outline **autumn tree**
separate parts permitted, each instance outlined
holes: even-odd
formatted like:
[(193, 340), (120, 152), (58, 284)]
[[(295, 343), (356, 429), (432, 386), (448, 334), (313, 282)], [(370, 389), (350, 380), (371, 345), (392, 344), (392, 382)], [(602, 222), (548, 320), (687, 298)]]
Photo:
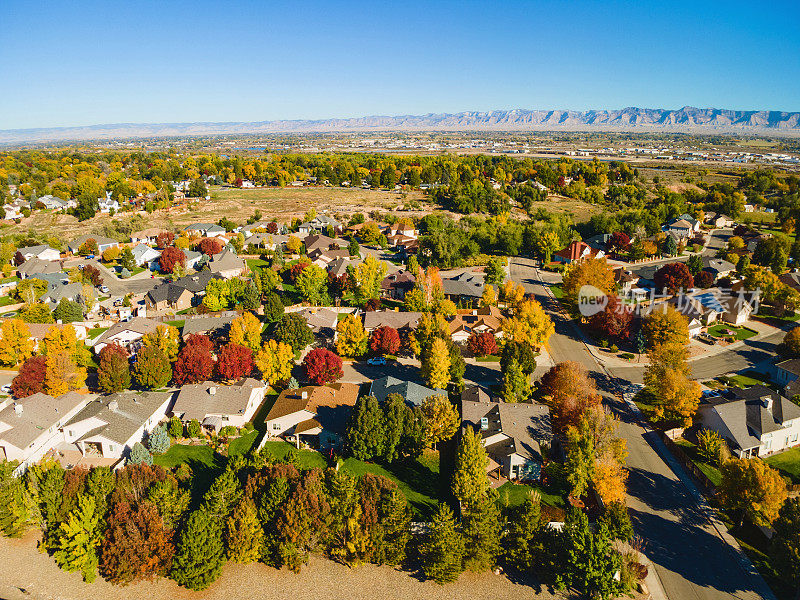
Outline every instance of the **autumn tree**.
[(674, 294), (681, 290), (690, 290), (694, 285), (694, 280), (686, 264), (682, 262), (672, 262), (661, 267), (654, 273), (654, 282), (657, 290), (666, 293)]
[(193, 334), (188, 337), (173, 366), (173, 375), (176, 386), (202, 382), (211, 378), (214, 366), (214, 359), (212, 354), (213, 344), (207, 335)]
[(491, 332), (487, 332), (477, 333), (473, 332), (467, 340), (467, 347), (470, 353), (476, 356), (482, 357), (498, 353), (498, 349), (495, 336)]
[[(800, 327), (795, 327), (786, 333), (782, 341), (776, 349), (779, 354), (786, 359), (795, 358), (800, 358)], [(5, 328), (3, 331), (3, 337), (5, 340)], [(3, 325), (5, 326), (6, 321)]]
[(796, 588), (800, 588), (800, 498), (795, 497), (787, 500), (779, 510), (778, 517), (772, 524), (774, 532), (771, 542), (770, 553), (773, 567)]
[(174, 362), (178, 355), (180, 335), (177, 328), (173, 326), (164, 324), (159, 324), (154, 331), (149, 332), (142, 337), (142, 341), (143, 347), (151, 347), (159, 349), (167, 358), (170, 363)]
[(584, 286), (592, 286), (598, 289), (603, 293), (608, 294), (612, 292), (615, 286), (615, 280), (613, 270), (604, 258), (583, 260), (570, 264), (565, 271), (563, 279), (562, 290), (566, 299), (577, 307), (579, 290)]
[(625, 340), (629, 338), (631, 334), (631, 328), (635, 317), (633, 311), (616, 296), (608, 296), (608, 302), (602, 311), (591, 316), (589, 320), (589, 326), (596, 331), (606, 336), (620, 340)]
[(262, 525), (259, 521), (257, 512), (254, 502), (250, 499), (245, 499), (244, 501), (236, 504), (231, 515), (227, 518), (226, 535), (226, 543), (228, 559), (238, 563), (247, 564), (259, 560), (261, 547), (263, 543), (264, 533)]
[(213, 256), (223, 251), (223, 243), (219, 238), (213, 237), (206, 237), (201, 240), (198, 245), (198, 250), (203, 254), (209, 256)]
[(382, 326), (375, 329), (371, 334), (369, 342), (369, 346), (371, 351), (377, 354), (386, 354), (395, 355), (400, 348), (401, 342), (399, 334), (397, 330), (389, 326)]
[(354, 314), (347, 314), (344, 319), (340, 320), (337, 324), (337, 351), (340, 356), (355, 358), (362, 356), (366, 353), (367, 345), (367, 334), (360, 318)]
[(65, 350), (57, 350), (49, 352), (46, 356), (46, 375), (44, 385), (46, 392), (52, 396), (59, 396), (71, 391), (79, 389), (84, 386), (86, 378), (86, 369), (76, 364), (74, 356), (69, 352)]
[(161, 349), (155, 346), (142, 346), (139, 350), (137, 354), (135, 363), (133, 364), (132, 373), (137, 384), (142, 388), (150, 390), (158, 389), (167, 385), (172, 378), (172, 367), (167, 357)]
[(688, 325), (686, 318), (669, 304), (665, 309), (658, 307), (651, 312), (645, 319), (643, 325), (643, 330), (648, 344), (651, 348), (657, 345), (662, 345), (670, 343), (687, 344), (689, 340)]
[(502, 326), (504, 340), (519, 343), (524, 343), (538, 349), (545, 345), (554, 332), (554, 326), (552, 321), (539, 303), (534, 300), (525, 300), (518, 303), (513, 317), (504, 320)]
[(601, 400), (594, 383), (589, 377), (586, 368), (580, 364), (572, 361), (565, 361), (554, 366), (541, 378), (539, 389), (544, 401), (551, 407), (554, 431), (565, 432), (570, 425), (576, 425), (588, 408), (599, 405)]
[(348, 274), (351, 280), (357, 303), (362, 304), (368, 300), (374, 298), (378, 298), (380, 294), (380, 285), (387, 272), (387, 267), (385, 263), (379, 260), (372, 254), (368, 254), (360, 264), (348, 268)]
[(273, 386), (281, 381), (287, 380), (291, 377), (291, 373), (294, 362), (294, 352), (291, 345), (271, 339), (269, 339), (258, 352), (254, 361), (256, 366), (262, 374), (263, 380)]
[(106, 393), (119, 392), (129, 388), (131, 381), (130, 365), (127, 351), (117, 344), (108, 344), (99, 352), (99, 365), (97, 371), (97, 378), (100, 389)]
[(453, 479), (451, 487), (453, 494), (463, 508), (478, 500), (486, 492), (489, 483), (486, 476), (486, 468), (488, 461), (481, 436), (471, 427), (466, 427), (457, 446), (455, 460)]
[(786, 483), (777, 471), (758, 458), (746, 459), (730, 458), (720, 468), (722, 478), (718, 488), (721, 504), (727, 509), (739, 514), (741, 525), (747, 517), (756, 525), (769, 525), (778, 517), (779, 511), (787, 496)]
[(668, 368), (660, 374), (659, 380), (653, 382), (652, 389), (656, 403), (654, 415), (658, 421), (677, 421), (685, 427), (690, 427), (699, 403), (702, 391), (699, 383), (688, 379), (684, 373)]
[(438, 389), (445, 389), (450, 379), (450, 357), (448, 348), (446, 343), (442, 338), (437, 338), (432, 343), (429, 350), (425, 351), (421, 356), (421, 363), (422, 377), (431, 388)]
[(56, 563), (63, 569), (69, 572), (80, 571), (85, 581), (91, 583), (96, 578), (98, 563), (97, 549), (102, 539), (101, 516), (98, 512), (94, 498), (79, 493), (76, 508), (70, 512), (65, 521), (61, 523), (50, 537), (50, 543)]
[(254, 369), (253, 353), (250, 348), (231, 342), (221, 348), (217, 356), (216, 369), (217, 373), (222, 379), (229, 380), (236, 380), (250, 375)]
[(276, 340), (285, 342), (291, 346), (295, 352), (301, 351), (313, 341), (313, 335), (305, 319), (300, 315), (296, 313), (286, 313), (278, 322), (273, 331), (273, 336)]
[(422, 402), (421, 409), (425, 419), (425, 440), (428, 445), (434, 445), (440, 442), (450, 440), (457, 431), (460, 424), (460, 418), (456, 409), (446, 396), (442, 395), (435, 395), (427, 398)]
[(313, 264), (309, 264), (299, 273), (295, 282), (295, 287), (305, 301), (315, 305), (323, 303), (323, 296), (325, 285), (327, 281), (327, 272), (319, 266)]
[(14, 398), (23, 398), (37, 393), (44, 392), (46, 375), (46, 357), (41, 355), (35, 355), (26, 359), (19, 371), (12, 381), (11, 386), (11, 392)]
[(162, 250), (173, 244), (175, 238), (175, 233), (168, 231), (162, 231), (157, 235), (156, 240), (156, 247)]
[(33, 343), (30, 336), (30, 330), (27, 324), (21, 319), (14, 318), (4, 320), (0, 326), (0, 364), (11, 367), (15, 367), (22, 363), (33, 354)]
[(261, 347), (262, 324), (256, 316), (249, 312), (245, 312), (242, 316), (236, 318), (231, 323), (229, 334), (229, 342), (235, 344), (249, 348), (253, 353), (258, 352)]
[(186, 254), (177, 247), (171, 246), (163, 250), (158, 260), (160, 270), (164, 273), (172, 273), (178, 265), (182, 268), (185, 268), (186, 262)]
[(323, 385), (339, 378), (343, 376), (342, 361), (340, 357), (329, 350), (322, 348), (315, 348), (308, 353), (304, 359), (303, 364), (305, 368), (307, 379), (312, 383), (316, 385)]

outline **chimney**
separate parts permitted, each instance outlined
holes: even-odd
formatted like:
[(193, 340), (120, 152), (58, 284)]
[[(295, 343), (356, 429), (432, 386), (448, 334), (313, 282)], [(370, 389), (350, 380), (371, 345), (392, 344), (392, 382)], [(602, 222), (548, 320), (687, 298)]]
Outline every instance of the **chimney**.
[(15, 402), (13, 406), (14, 406), (15, 415), (20, 416), (23, 414), (23, 405)]
[(117, 400), (113, 400), (109, 402), (108, 407), (112, 412), (116, 412), (118, 410), (119, 406)]
[(214, 386), (212, 386), (208, 388), (208, 394), (214, 396), (216, 393), (216, 387)]
[(306, 391), (302, 391), (301, 394), (301, 399), (306, 400), (308, 397), (308, 392)]
[(771, 396), (765, 396), (763, 397), (762, 398), (762, 402), (764, 406), (767, 410), (771, 412), (772, 410), (773, 400)]

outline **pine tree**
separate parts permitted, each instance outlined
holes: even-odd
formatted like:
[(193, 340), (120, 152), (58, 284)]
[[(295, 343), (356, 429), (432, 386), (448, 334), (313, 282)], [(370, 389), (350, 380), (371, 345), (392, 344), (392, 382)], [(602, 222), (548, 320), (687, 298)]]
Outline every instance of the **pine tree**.
[(359, 460), (371, 460), (377, 457), (381, 457), (385, 454), (386, 440), (383, 412), (377, 400), (373, 395), (359, 398), (352, 412), (347, 433), (348, 443), (353, 456)]
[(227, 518), (231, 513), (234, 507), (241, 499), (243, 493), (240, 482), (233, 468), (228, 467), (213, 483), (204, 497), (203, 508), (214, 519), (224, 523)]
[(153, 465), (153, 458), (151, 452), (140, 442), (136, 442), (132, 448), (125, 464), (134, 464), (132, 465), (140, 464)]
[(181, 586), (197, 591), (206, 589), (210, 585), (220, 576), (225, 560), (225, 550), (223, 541), (222, 522), (202, 508), (191, 513), (180, 536), (171, 571), (171, 577)]
[(411, 521), (411, 510), (405, 496), (400, 490), (395, 488), (389, 494), (382, 506), (381, 510), (382, 518), (381, 522), (383, 537), (383, 551), (376, 562), (392, 565), (400, 565), (405, 559), (407, 545), (411, 537), (410, 527)]
[(540, 506), (540, 497), (537, 492), (532, 492), (525, 499), (523, 503), (510, 511), (504, 540), (505, 558), (508, 565), (521, 572), (526, 572), (533, 568), (536, 552), (536, 547), (538, 535), (541, 528), (540, 517), (541, 513)]
[(346, 564), (359, 564), (367, 552), (368, 539), (361, 522), (362, 510), (357, 489), (358, 478), (340, 469), (327, 472), (327, 489), (330, 506), (330, 516), (328, 526), (328, 552), (332, 558)]
[(154, 454), (163, 454), (169, 450), (171, 444), (171, 440), (165, 425), (160, 425), (151, 432), (147, 440), (147, 444), (150, 451)]
[(166, 529), (175, 530), (187, 511), (191, 497), (189, 491), (182, 489), (174, 478), (168, 478), (163, 481), (159, 481), (150, 485), (147, 491), (147, 500), (156, 506)]
[(466, 427), (457, 448), (456, 453), (452, 487), (453, 494), (464, 509), (472, 503), (480, 500), (481, 496), (485, 495), (488, 488), (488, 482), (486, 474), (487, 458), (481, 436), (475, 432), (472, 427)]
[(25, 531), (33, 515), (34, 505), (20, 478), (15, 477), (13, 473), (18, 464), (16, 461), (3, 461), (0, 465), (0, 529), (7, 537), (20, 537)]
[(427, 538), (421, 545), (420, 550), (422, 569), (426, 576), (440, 584), (448, 583), (455, 581), (463, 570), (464, 542), (458, 530), (452, 510), (445, 503), (440, 503), (437, 511), (433, 516)]
[(496, 492), (488, 490), (467, 505), (462, 514), (462, 527), (464, 542), (464, 565), (467, 570), (477, 572), (490, 570), (496, 563), (500, 550), (501, 521)]
[(81, 571), (84, 581), (91, 583), (96, 578), (98, 565), (97, 549), (101, 541), (100, 517), (97, 512), (94, 498), (81, 494), (78, 498), (78, 507), (70, 512), (65, 522), (61, 523), (57, 530), (52, 537), (53, 556), (58, 565), (68, 572)]
[(228, 558), (235, 562), (246, 564), (259, 560), (261, 547), (263, 542), (264, 532), (262, 525), (259, 521), (255, 505), (251, 499), (245, 499), (244, 501), (236, 504), (231, 515), (227, 520), (226, 539)]
[(529, 382), (529, 377), (524, 372), (520, 364), (515, 360), (511, 360), (503, 375), (503, 385), (501, 393), (504, 401), (514, 403), (523, 401), (527, 398), (530, 387)]
[(382, 458), (386, 461), (391, 463), (400, 458), (403, 449), (401, 445), (405, 428), (405, 421), (408, 410), (403, 397), (399, 394), (390, 394), (383, 406), (384, 420), (385, 446)]

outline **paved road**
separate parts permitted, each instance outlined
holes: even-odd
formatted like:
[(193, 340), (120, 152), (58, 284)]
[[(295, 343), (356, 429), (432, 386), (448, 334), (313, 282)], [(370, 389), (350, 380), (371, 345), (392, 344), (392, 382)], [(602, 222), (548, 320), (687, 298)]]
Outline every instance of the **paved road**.
[(580, 340), (572, 322), (562, 314), (541, 283), (531, 261), (517, 258), (511, 264), (511, 278), (520, 283), (542, 303), (554, 321), (556, 334), (550, 340), (549, 349), (554, 362), (573, 360), (585, 365), (597, 382), (606, 402), (621, 418), (620, 433), (626, 438), (629, 454), (627, 462), (629, 473), (629, 505), (636, 532), (645, 542), (645, 551), (654, 564), (665, 592), (670, 600), (754, 600), (773, 597), (761, 578), (747, 571), (740, 563), (740, 556), (718, 533), (704, 514), (702, 499), (691, 493), (691, 484), (680, 479), (686, 476), (679, 467), (671, 468), (660, 454), (663, 448), (608, 391), (613, 378), (632, 379), (635, 374), (641, 377), (641, 368), (618, 368), (609, 373), (601, 367)]

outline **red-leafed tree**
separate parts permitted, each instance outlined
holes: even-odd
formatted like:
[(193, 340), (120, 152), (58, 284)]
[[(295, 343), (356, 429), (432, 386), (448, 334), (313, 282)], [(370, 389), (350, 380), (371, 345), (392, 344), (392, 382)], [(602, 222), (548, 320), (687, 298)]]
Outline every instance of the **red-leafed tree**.
[(236, 380), (251, 374), (254, 367), (253, 355), (252, 350), (246, 347), (236, 344), (229, 343), (221, 348), (218, 357), (216, 366), (219, 377), (226, 380)]
[(131, 380), (131, 376), (128, 352), (124, 348), (117, 344), (108, 344), (99, 352), (99, 366), (97, 370), (97, 378), (100, 389), (106, 393), (119, 392), (130, 387)]
[(181, 350), (173, 367), (173, 378), (177, 386), (205, 381), (211, 378), (214, 366), (214, 360), (212, 354), (213, 344), (207, 335), (194, 334), (188, 337), (185, 345)]
[(221, 252), (223, 248), (222, 242), (217, 238), (209, 238), (207, 237), (202, 239), (199, 243), (199, 250), (204, 254), (211, 256), (215, 255)]
[(712, 286), (714, 282), (714, 276), (709, 272), (704, 270), (697, 273), (694, 277), (694, 285), (699, 288), (706, 289)]
[(172, 232), (167, 231), (163, 231), (157, 235), (156, 240), (156, 246), (160, 249), (164, 249), (173, 244), (176, 235)]
[(98, 268), (92, 265), (86, 265), (82, 271), (82, 276), (84, 281), (87, 281), (93, 285), (93, 286), (98, 287), (103, 284), (103, 278)]
[(611, 252), (619, 252), (626, 251), (630, 245), (630, 237), (624, 232), (619, 231), (612, 234), (607, 243), (607, 250)]
[(342, 365), (342, 360), (338, 355), (324, 348), (316, 348), (308, 353), (303, 362), (305, 367), (308, 380), (316, 385), (322, 385), (335, 380), (343, 376)]
[(166, 575), (171, 565), (174, 549), (171, 539), (171, 532), (165, 528), (163, 520), (155, 505), (148, 501), (143, 500), (135, 503), (124, 501), (114, 503), (109, 515), (105, 539), (101, 547), (100, 566), (102, 575), (112, 583), (125, 585), (143, 580), (152, 580), (157, 577)]
[(267, 233), (272, 234), (277, 234), (278, 230), (278, 224), (274, 221), (271, 222), (266, 225), (266, 229)]
[(186, 262), (186, 256), (184, 252), (178, 248), (172, 246), (164, 249), (159, 259), (159, 266), (162, 272), (167, 273), (172, 273), (176, 265), (185, 266)]
[(483, 332), (481, 333), (472, 333), (467, 341), (468, 350), (475, 356), (486, 356), (495, 354), (498, 352), (498, 348), (495, 336), (489, 332)]
[(679, 289), (688, 290), (694, 286), (694, 280), (686, 264), (682, 262), (675, 262), (663, 266), (656, 271), (654, 275), (654, 281), (657, 292), (660, 292), (665, 289), (670, 293), (675, 294)]
[(369, 343), (370, 348), (373, 352), (383, 354), (396, 354), (400, 347), (401, 343), (400, 336), (396, 329), (388, 326), (382, 326), (375, 329), (372, 333)]
[(616, 338), (621, 340), (628, 339), (631, 334), (631, 329), (634, 319), (634, 313), (629, 307), (619, 300), (618, 296), (609, 296), (607, 305), (604, 310), (590, 317), (589, 322), (590, 327), (606, 336)]
[(34, 355), (25, 360), (18, 373), (12, 381), (11, 386), (12, 395), (16, 398), (23, 398), (43, 391), (46, 374), (46, 357), (42, 355)]
[(297, 278), (302, 271), (311, 264), (307, 259), (301, 258), (298, 262), (291, 266), (288, 272), (289, 278), (292, 283), (296, 282)]

